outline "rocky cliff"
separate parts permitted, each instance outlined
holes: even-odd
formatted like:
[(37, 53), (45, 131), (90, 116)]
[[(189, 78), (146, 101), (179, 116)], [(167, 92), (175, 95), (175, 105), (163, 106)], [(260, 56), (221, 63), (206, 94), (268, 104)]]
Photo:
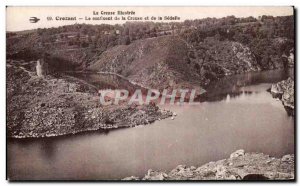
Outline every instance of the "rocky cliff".
[(294, 116), (294, 106), (295, 108), (294, 101), (294, 81), (293, 79), (289, 77), (287, 80), (284, 80), (275, 84), (272, 85), (270, 90), (273, 97), (281, 100), (284, 107), (289, 115)]
[(211, 81), (215, 81), (227, 75), (237, 74), (254, 71), (259, 71), (262, 69), (260, 65), (257, 61), (255, 57), (250, 48), (238, 42), (226, 40), (222, 41), (216, 38), (212, 37), (208, 37), (201, 42), (197, 43), (190, 44), (189, 57), (192, 62), (195, 62), (194, 69), (200, 74), (202, 78), (201, 79), (204, 85), (208, 85)]

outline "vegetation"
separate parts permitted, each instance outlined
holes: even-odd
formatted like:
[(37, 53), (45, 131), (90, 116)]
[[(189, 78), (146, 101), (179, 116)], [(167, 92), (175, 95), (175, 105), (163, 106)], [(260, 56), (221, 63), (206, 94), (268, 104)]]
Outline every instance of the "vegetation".
[[(143, 42), (150, 38), (159, 38), (166, 35), (179, 37), (183, 40), (185, 45), (189, 48), (185, 58), (189, 63), (193, 63), (193, 67), (202, 77), (203, 81), (216, 79), (225, 75), (239, 73), (251, 70), (262, 70), (279, 68), (283, 68), (293, 64), (294, 46), (294, 16), (288, 16), (276, 17), (270, 16), (239, 18), (232, 16), (221, 18), (209, 18), (193, 20), (187, 20), (183, 22), (158, 23), (150, 22), (128, 22), (122, 25), (110, 25), (104, 24), (98, 25), (78, 24), (63, 26), (56, 28), (41, 29), (11, 33), (7, 33), (7, 56), (11, 59), (22, 59), (26, 61), (35, 60), (44, 56), (45, 52), (49, 53), (48, 63), (53, 63), (57, 70), (64, 69), (76, 69), (85, 70), (99, 60), (104, 52), (110, 50), (115, 47), (126, 45), (131, 45), (137, 40)], [(173, 47), (172, 50), (179, 51), (181, 47), (177, 49)], [(233, 61), (229, 65), (227, 61)]]

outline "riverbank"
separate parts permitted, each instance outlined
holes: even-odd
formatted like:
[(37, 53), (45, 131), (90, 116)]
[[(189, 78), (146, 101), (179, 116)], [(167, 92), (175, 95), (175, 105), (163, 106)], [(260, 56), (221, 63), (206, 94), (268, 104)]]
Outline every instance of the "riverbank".
[(295, 180), (294, 171), (295, 167), (294, 154), (289, 154), (284, 156), (280, 158), (271, 157), (262, 153), (245, 153), (244, 150), (238, 150), (231, 154), (229, 158), (221, 160), (214, 162), (210, 162), (199, 167), (192, 166), (190, 167), (183, 165), (179, 165), (174, 169), (169, 172), (160, 171), (148, 170), (147, 174), (142, 178), (140, 178), (133, 176), (122, 179), (125, 180), (191, 180)]
[(281, 100), (283, 105), (289, 116), (294, 116), (294, 81), (293, 79), (289, 77), (287, 80), (284, 80), (272, 85), (270, 91), (273, 97), (273, 98), (277, 98)]
[[(273, 83), (286, 79), (286, 72), (277, 71), (254, 73), (229, 77), (222, 81), (216, 86), (223, 90), (214, 95), (219, 99), (203, 102), (198, 105), (187, 105), (177, 106), (165, 105), (161, 107), (166, 110), (170, 110), (178, 115), (174, 120), (168, 119), (157, 121), (152, 125), (143, 126), (125, 129), (89, 132), (85, 132), (81, 134), (58, 137), (30, 139), (8, 139), (8, 175), (11, 180), (53, 179), (108, 180), (118, 180), (133, 175), (143, 178), (149, 169), (170, 171), (179, 165), (184, 164), (197, 167), (211, 161), (214, 161), (229, 157), (230, 153), (239, 148), (250, 149), (249, 152), (262, 152), (277, 157), (294, 153), (294, 118), (288, 117), (280, 101), (276, 101), (266, 90)], [(72, 85), (72, 78), (62, 77), (56, 77), (60, 82), (53, 86), (54, 91), (58, 92), (58, 84), (65, 88), (65, 80), (70, 86), (70, 90), (66, 88), (66, 93), (58, 94), (63, 99), (68, 96), (85, 94), (90, 95), (93, 89), (89, 91), (84, 89), (84, 82), (95, 85), (102, 83), (116, 82), (116, 87), (121, 83), (120, 78), (113, 79), (100, 76), (96, 74), (92, 80), (76, 75), (74, 81), (83, 80), (76, 86)], [(74, 96), (75, 100), (66, 100), (66, 102), (82, 104)], [(16, 96), (27, 99), (23, 89), (23, 96), (16, 92)], [(42, 95), (47, 93), (48, 88), (43, 86)], [(46, 76), (40, 82), (47, 82), (50, 77)], [(40, 104), (44, 103), (44, 96), (41, 96)], [(41, 85), (35, 85), (31, 88), (34, 90)], [(40, 166), (31, 166), (33, 161)], [(79, 109), (87, 114), (83, 106)], [(77, 87), (75, 94), (71, 90)], [(84, 174), (77, 174), (84, 169)], [(53, 105), (57, 108), (53, 102), (48, 107)], [(46, 105), (41, 105), (43, 110)]]
[(158, 120), (164, 119), (172, 116), (172, 112), (159, 109), (155, 104), (145, 105), (128, 105), (124, 102), (118, 105), (111, 105), (105, 106), (101, 105), (99, 101), (98, 90), (89, 84), (71, 77), (61, 77), (57, 78), (52, 76), (37, 77), (35, 73), (27, 70), (21, 66), (15, 66), (16, 62), (7, 64), (7, 136), (14, 138), (47, 137), (79, 133), (79, 132), (99, 130), (106, 130), (118, 128), (133, 127), (139, 125), (146, 125)]

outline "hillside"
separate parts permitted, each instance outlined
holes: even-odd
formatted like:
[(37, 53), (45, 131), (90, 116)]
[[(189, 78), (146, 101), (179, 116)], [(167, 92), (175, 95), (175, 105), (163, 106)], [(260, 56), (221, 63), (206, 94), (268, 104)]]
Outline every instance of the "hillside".
[(100, 55), (98, 60), (91, 64), (88, 68), (88, 70), (97, 71), (113, 72), (119, 74), (128, 78), (132, 81), (147, 87), (157, 88), (158, 89), (182, 87), (193, 85), (196, 86), (200, 86), (200, 76), (193, 68), (192, 64), (189, 64), (187, 55), (188, 51), (188, 48), (184, 41), (178, 37), (170, 36), (159, 37), (136, 41), (129, 45), (122, 45), (111, 48)]
[(92, 63), (87, 69), (93, 71), (100, 71), (117, 73), (128, 78), (132, 81), (147, 87), (160, 89), (202, 87), (206, 85), (210, 82), (218, 79), (226, 75), (262, 70), (251, 52), (249, 48), (237, 42), (227, 41), (217, 41), (213, 39), (208, 39), (198, 45), (199, 50), (196, 49), (181, 38), (177, 36), (162, 36), (160, 37), (136, 41), (129, 45), (122, 45), (111, 48), (99, 56), (99, 59)]
[[(161, 89), (165, 88), (170, 89), (177, 88), (204, 87), (226, 75), (255, 71), (290, 67), (294, 66), (294, 16), (288, 16), (275, 17), (269, 16), (263, 16), (258, 19), (252, 17), (244, 18), (237, 18), (233, 16), (229, 16), (220, 19), (212, 18), (189, 20), (179, 23), (129, 22), (122, 25), (98, 25), (76, 24), (56, 28), (40, 29), (23, 32), (7, 32), (7, 58), (26, 63), (32, 61), (43, 58), (47, 62), (51, 72), (82, 70), (114, 72), (123, 76), (138, 84), (148, 87)], [(29, 68), (34, 69), (33, 63)]]
[(76, 78), (64, 75), (56, 77), (49, 75), (42, 77), (38, 77), (34, 71), (31, 71), (21, 66), (15, 66), (20, 61), (14, 61), (8, 60), (6, 65), (7, 73), (7, 136), (14, 138), (49, 137), (78, 133), (81, 132), (101, 130), (100, 131), (119, 128), (132, 127), (139, 125), (146, 125), (158, 120), (164, 119), (172, 116), (171, 112), (162, 110), (153, 104), (145, 105), (129, 105), (123, 102), (118, 105), (109, 105), (105, 106), (101, 105), (99, 101), (98, 90), (89, 84)]

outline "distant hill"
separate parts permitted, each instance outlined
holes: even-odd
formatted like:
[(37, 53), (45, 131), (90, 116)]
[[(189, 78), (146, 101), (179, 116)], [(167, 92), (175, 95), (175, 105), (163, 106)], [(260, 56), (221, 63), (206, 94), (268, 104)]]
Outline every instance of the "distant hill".
[(98, 25), (76, 24), (55, 28), (39, 29), (21, 32), (7, 32), (7, 58), (27, 61), (31, 61), (47, 57), (46, 61), (54, 72), (70, 70), (82, 70), (114, 72), (128, 78), (132, 81), (148, 87), (158, 88), (195, 87), (204, 87), (210, 83), (226, 75), (262, 70), (281, 68), (286, 68), (294, 65), (294, 16), (288, 16), (275, 17), (269, 16), (263, 16), (257, 19), (252, 17), (244, 18), (237, 18), (232, 16), (221, 18), (210, 18), (189, 20), (179, 23), (129, 22), (122, 25)]

